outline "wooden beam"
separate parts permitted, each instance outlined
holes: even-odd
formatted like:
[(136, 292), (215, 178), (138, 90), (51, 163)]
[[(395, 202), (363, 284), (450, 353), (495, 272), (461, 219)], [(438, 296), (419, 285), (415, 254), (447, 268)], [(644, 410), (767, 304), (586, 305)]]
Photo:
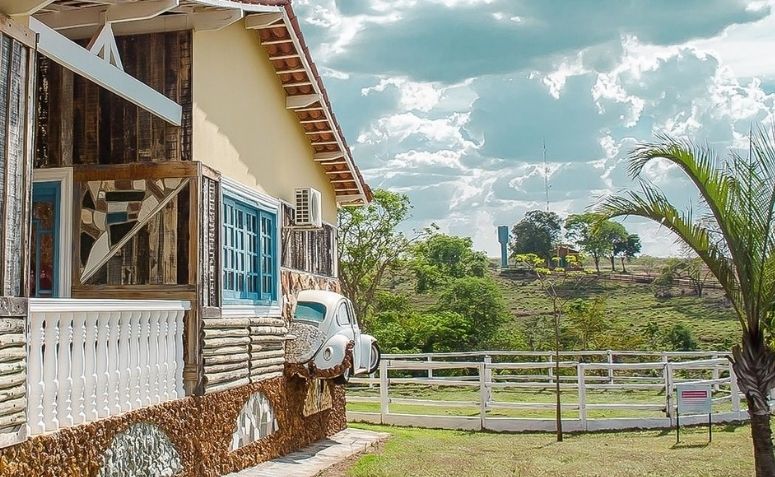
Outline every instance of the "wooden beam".
[(355, 203), (363, 203), (363, 196), (359, 194), (336, 194), (335, 197), (338, 203), (342, 204)]
[(145, 20), (154, 18), (179, 6), (179, 0), (147, 0), (142, 2), (122, 3), (109, 6), (98, 6), (48, 13), (37, 16), (36, 18), (55, 30), (98, 26), (108, 23), (116, 23)]
[(29, 27), (38, 34), (38, 51), (56, 62), (134, 104), (144, 109), (176, 126), (180, 126), (182, 119), (182, 107), (159, 92), (101, 59), (34, 18), (29, 18)]
[(294, 41), (291, 39), (282, 39), (280, 40), (262, 41), (261, 44), (264, 45), (272, 45), (290, 43)]
[(245, 25), (246, 29), (259, 29), (272, 28), (283, 25), (282, 21), (283, 17), (282, 13), (278, 12), (272, 13), (250, 15), (246, 17)]
[(330, 129), (326, 129), (328, 130), (321, 130), (305, 131), (305, 134), (308, 135), (327, 134), (332, 134), (334, 131)]
[(289, 55), (270, 56), (269, 59), (272, 60), (282, 60), (286, 59), (299, 58), (299, 54), (287, 54)]
[(312, 84), (310, 81), (299, 81), (301, 82), (288, 83), (283, 85), (284, 88), (295, 87), (304, 86), (308, 86)]
[(0, 10), (7, 15), (15, 16), (16, 15), (31, 15), (36, 12), (52, 3), (55, 0), (4, 0), (0, 5)]
[(307, 107), (317, 102), (321, 101), (321, 96), (318, 94), (309, 94), (305, 95), (301, 95), (289, 96), (286, 99), (286, 108), (298, 110), (298, 109)]

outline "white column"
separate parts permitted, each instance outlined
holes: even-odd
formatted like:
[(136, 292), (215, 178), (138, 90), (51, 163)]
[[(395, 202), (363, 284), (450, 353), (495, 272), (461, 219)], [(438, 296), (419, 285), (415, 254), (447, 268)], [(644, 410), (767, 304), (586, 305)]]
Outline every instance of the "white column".
[(84, 370), (86, 334), (86, 314), (82, 312), (77, 312), (73, 314), (72, 343), (72, 367), (71, 371), (72, 383), (72, 420), (73, 424), (79, 424), (86, 421), (85, 404), (85, 379)]
[(143, 407), (151, 405), (149, 380), (151, 374), (149, 354), (150, 354), (149, 347), (150, 325), (151, 311), (145, 311), (141, 314), (140, 325), (140, 393)]
[(71, 402), (72, 378), (70, 374), (71, 366), (71, 351), (70, 346), (72, 335), (72, 312), (62, 312), (59, 316), (59, 337), (57, 345), (57, 376), (59, 385), (57, 395), (57, 417), (60, 427), (67, 427), (72, 426), (72, 406)]
[(109, 324), (109, 316), (102, 313), (98, 313), (97, 324), (96, 369), (97, 373), (96, 398), (97, 396), (97, 410), (99, 417), (103, 418), (110, 415), (110, 401), (108, 393), (109, 387), (108, 354)]
[(131, 371), (130, 378), (130, 382), (131, 400), (133, 409), (139, 408), (143, 405), (140, 392), (140, 330), (141, 312), (131, 312), (130, 349), (130, 367)]
[(43, 400), (44, 388), (43, 358), (44, 328), (44, 313), (30, 313), (30, 317), (28, 357), (28, 380), (29, 384), (28, 399), (28, 418), (31, 434), (38, 434), (45, 432), (46, 422), (44, 414)]
[[(722, 365), (714, 364), (712, 371), (712, 379), (714, 380), (713, 389), (714, 392), (718, 392), (720, 389), (720, 385), (717, 381), (719, 380), (720, 374), (720, 366), (724, 366)], [(718, 359), (719, 357), (718, 353), (712, 353), (712, 359)]]
[(122, 311), (119, 324), (120, 329), (118, 353), (119, 357), (118, 365), (119, 371), (119, 388), (121, 395), (121, 410), (125, 412), (133, 409), (133, 402), (131, 398), (130, 379), (131, 372), (130, 363), (130, 333), (132, 312)]
[(163, 339), (159, 342), (160, 350), (159, 369), (161, 385), (159, 389), (161, 399), (165, 401), (176, 398), (175, 362), (175, 342), (176, 338), (175, 333), (175, 316), (177, 312), (173, 311), (168, 311), (161, 315), (159, 322), (161, 330), (160, 335)]
[(59, 317), (57, 313), (45, 314), (44, 354), (43, 363), (43, 413), (46, 432), (57, 430), (59, 426), (57, 418), (56, 396), (58, 391), (57, 368), (57, 359), (58, 325)]
[(86, 335), (84, 365), (85, 387), (84, 392), (86, 420), (90, 422), (98, 419), (99, 416), (97, 404), (97, 339), (99, 323), (99, 314), (96, 312), (88, 312), (86, 316)]
[(149, 369), (148, 381), (149, 385), (149, 400), (151, 404), (157, 404), (161, 401), (160, 390), (164, 384), (164, 380), (167, 376), (161, 376), (160, 371), (160, 346), (164, 343), (164, 339), (160, 322), (161, 315), (168, 313), (161, 311), (154, 311), (149, 314), (149, 351), (148, 355), (149, 359), (148, 363)]
[(175, 356), (174, 361), (174, 366), (170, 366), (169, 375), (174, 375), (175, 387), (177, 398), (181, 398), (185, 395), (183, 384), (184, 354), (183, 344), (184, 322), (185, 311), (177, 311), (174, 315), (174, 330), (170, 333), (175, 337), (173, 355)]
[(109, 376), (108, 393), (109, 408), (111, 415), (116, 415), (121, 413), (121, 399), (119, 381), (120, 383), (119, 364), (119, 349), (120, 323), (121, 311), (110, 311), (108, 314), (109, 339), (107, 343), (108, 351), (108, 372)]

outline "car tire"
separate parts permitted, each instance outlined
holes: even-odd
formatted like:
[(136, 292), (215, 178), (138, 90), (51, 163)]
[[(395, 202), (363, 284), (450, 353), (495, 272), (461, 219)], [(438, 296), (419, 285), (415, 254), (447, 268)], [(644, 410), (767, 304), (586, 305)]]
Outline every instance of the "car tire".
[(376, 341), (371, 343), (371, 355), (376, 357), (376, 359), (371, 359), (370, 366), (369, 371), (368, 369), (368, 374), (373, 374), (379, 369), (379, 365), (381, 360), (381, 351)]
[(333, 380), (334, 384), (341, 385), (345, 385), (348, 383), (352, 373), (350, 367), (349, 367), (344, 370), (342, 374), (333, 378)]

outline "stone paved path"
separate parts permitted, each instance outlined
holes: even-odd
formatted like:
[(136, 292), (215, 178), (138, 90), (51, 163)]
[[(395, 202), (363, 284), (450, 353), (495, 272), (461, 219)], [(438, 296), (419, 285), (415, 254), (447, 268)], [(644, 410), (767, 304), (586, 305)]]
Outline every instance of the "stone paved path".
[(322, 471), (351, 456), (366, 450), (378, 442), (385, 440), (390, 434), (354, 429), (346, 429), (326, 439), (322, 440), (306, 448), (279, 458), (239, 472), (230, 474), (225, 477), (312, 477)]

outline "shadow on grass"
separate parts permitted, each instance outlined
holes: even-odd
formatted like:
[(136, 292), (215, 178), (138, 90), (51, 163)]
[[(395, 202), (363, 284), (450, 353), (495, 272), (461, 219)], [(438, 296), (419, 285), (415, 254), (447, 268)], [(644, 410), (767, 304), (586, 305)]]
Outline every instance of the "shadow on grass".
[(670, 447), (672, 450), (685, 449), (689, 449), (706, 448), (712, 443), (708, 442), (702, 443), (677, 443)]

